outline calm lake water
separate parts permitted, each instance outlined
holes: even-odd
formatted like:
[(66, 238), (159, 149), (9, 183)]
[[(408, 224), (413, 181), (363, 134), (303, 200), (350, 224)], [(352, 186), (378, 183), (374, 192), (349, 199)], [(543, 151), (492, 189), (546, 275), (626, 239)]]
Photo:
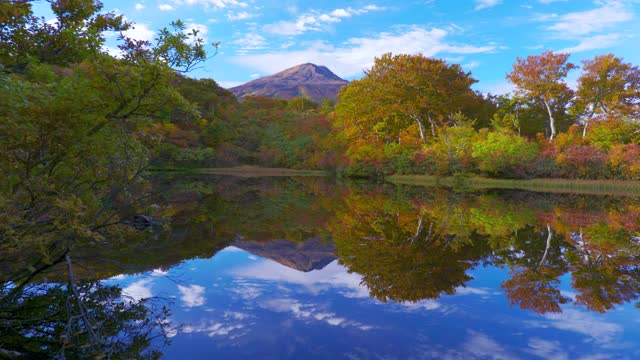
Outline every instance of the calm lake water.
[(156, 187), (168, 206), (165, 215), (172, 217), (168, 234), (161, 234), (146, 242), (144, 248), (117, 248), (107, 255), (92, 256), (90, 248), (77, 258), (104, 270), (104, 284), (121, 286), (125, 294), (135, 299), (155, 297), (172, 312), (165, 322), (171, 345), (159, 347), (166, 359), (328, 359), (640, 359), (640, 202), (638, 198), (503, 191), (455, 192), (447, 189), (359, 183), (342, 184), (320, 178), (243, 178), (193, 175), (158, 179)]

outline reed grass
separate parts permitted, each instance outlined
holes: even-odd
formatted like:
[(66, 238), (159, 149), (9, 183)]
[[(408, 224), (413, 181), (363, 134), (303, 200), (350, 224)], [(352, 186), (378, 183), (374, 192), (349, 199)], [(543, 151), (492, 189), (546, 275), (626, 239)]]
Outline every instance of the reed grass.
[(384, 178), (391, 183), (412, 185), (433, 186), (441, 186), (459, 188), (482, 189), (516, 189), (543, 192), (576, 193), (612, 195), (640, 196), (640, 181), (602, 180), (551, 179), (497, 179), (472, 176), (459, 176), (441, 177), (422, 175), (394, 175)]

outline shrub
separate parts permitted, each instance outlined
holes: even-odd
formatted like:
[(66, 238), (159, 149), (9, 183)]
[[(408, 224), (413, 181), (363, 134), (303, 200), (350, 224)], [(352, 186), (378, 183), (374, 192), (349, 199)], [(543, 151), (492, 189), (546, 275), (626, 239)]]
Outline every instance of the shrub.
[(390, 143), (384, 145), (383, 149), (385, 158), (386, 160), (383, 167), (384, 174), (407, 174), (418, 173), (422, 171), (415, 161), (416, 154), (418, 150), (416, 146), (409, 146), (396, 143)]
[(610, 177), (607, 167), (607, 154), (593, 146), (572, 145), (557, 155), (556, 160), (561, 176), (569, 178), (591, 178), (593, 179)]
[(478, 135), (471, 123), (467, 124), (459, 126), (446, 127), (440, 130), (438, 136), (438, 141), (426, 150), (426, 154), (430, 160), (429, 173), (436, 175), (452, 175), (460, 173), (464, 173), (473, 172), (475, 168), (475, 161), (472, 155), (472, 145), (475, 139)]
[(633, 180), (640, 180), (640, 144), (629, 144), (625, 145), (619, 144), (613, 146), (610, 151), (609, 164), (611, 170), (618, 178)]
[(610, 118), (600, 121), (592, 121), (593, 123), (589, 128), (587, 132), (586, 139), (588, 142), (600, 149), (606, 150), (617, 144), (627, 144), (632, 142), (637, 131), (640, 130), (640, 124), (616, 118)]
[(473, 144), (473, 148), (472, 157), (478, 159), (478, 168), (482, 171), (490, 175), (504, 175), (514, 177), (521, 177), (525, 172), (525, 167), (539, 155), (538, 145), (529, 141), (525, 138), (510, 132), (501, 131), (499, 132), (489, 132), (483, 140), (478, 141)]

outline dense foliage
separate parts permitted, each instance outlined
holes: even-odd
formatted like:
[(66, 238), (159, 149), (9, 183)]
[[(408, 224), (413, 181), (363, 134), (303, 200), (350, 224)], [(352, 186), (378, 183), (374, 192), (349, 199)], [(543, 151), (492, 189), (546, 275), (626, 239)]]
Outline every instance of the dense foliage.
[[(142, 327), (155, 328), (158, 324), (148, 317), (156, 316), (142, 304), (118, 303), (119, 289), (111, 288), (104, 292), (96, 292), (91, 284), (74, 281), (72, 259), (77, 247), (143, 241), (154, 234), (138, 231), (133, 225), (135, 219), (158, 210), (150, 201), (146, 183), (141, 176), (155, 145), (147, 130), (160, 119), (171, 118), (178, 112), (183, 121), (197, 121), (199, 115), (195, 107), (173, 87), (179, 72), (184, 71), (206, 58), (203, 41), (194, 32), (188, 33), (181, 22), (172, 23), (171, 29), (163, 29), (154, 43), (133, 40), (121, 35), (120, 58), (114, 58), (104, 52), (105, 31), (124, 31), (130, 26), (121, 15), (101, 12), (102, 3), (89, 0), (67, 1), (49, 1), (57, 22), (46, 22), (32, 14), (30, 1), (17, 0), (0, 2), (0, 171), (3, 175), (0, 184), (0, 246), (3, 274), (0, 302), (2, 307), (1, 335), (14, 334), (11, 340), (3, 339), (0, 349), (2, 356), (37, 358), (131, 357), (135, 354), (142, 355), (151, 342), (147, 332), (135, 333)], [(66, 285), (51, 285), (50, 294), (32, 290), (31, 283), (49, 269), (64, 262), (68, 265)], [(29, 318), (13, 323), (10, 306), (33, 300), (41, 307), (52, 306), (53, 315), (43, 311), (28, 314)], [(112, 316), (129, 317), (130, 321), (119, 324), (127, 328), (111, 328), (106, 318)], [(93, 302), (106, 306), (93, 316), (88, 311)], [(44, 319), (52, 321), (42, 329), (33, 326)], [(129, 335), (135, 337), (129, 345), (119, 340)], [(54, 309), (62, 304), (67, 304), (66, 313)], [(24, 347), (30, 337), (33, 346)], [(148, 357), (160, 356), (152, 351)], [(35, 338), (42, 331), (43, 337)]]

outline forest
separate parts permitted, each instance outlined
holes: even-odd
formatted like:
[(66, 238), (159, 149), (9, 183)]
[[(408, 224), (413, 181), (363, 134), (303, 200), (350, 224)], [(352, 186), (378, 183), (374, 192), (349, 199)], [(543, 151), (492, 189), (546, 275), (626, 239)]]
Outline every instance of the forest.
[(249, 96), (240, 102), (210, 79), (179, 78), (177, 89), (181, 95), (196, 106), (200, 117), (193, 122), (175, 118), (155, 123), (142, 131), (160, 142), (151, 155), (152, 165), (162, 168), (227, 167), (242, 165), (326, 170), (346, 177), (378, 178), (393, 174), (421, 174), (443, 176), (462, 174), (501, 178), (546, 178), (639, 180), (640, 176), (640, 69), (611, 54), (597, 56), (592, 60), (584, 61), (575, 91), (564, 82), (568, 72), (578, 66), (567, 61), (570, 55), (548, 52), (518, 60), (507, 77), (517, 89), (513, 95), (483, 94), (471, 88), (477, 81), (459, 65), (419, 55), (382, 55), (361, 79), (353, 81), (342, 89), (335, 105), (329, 99), (319, 105), (305, 98), (283, 99)]

